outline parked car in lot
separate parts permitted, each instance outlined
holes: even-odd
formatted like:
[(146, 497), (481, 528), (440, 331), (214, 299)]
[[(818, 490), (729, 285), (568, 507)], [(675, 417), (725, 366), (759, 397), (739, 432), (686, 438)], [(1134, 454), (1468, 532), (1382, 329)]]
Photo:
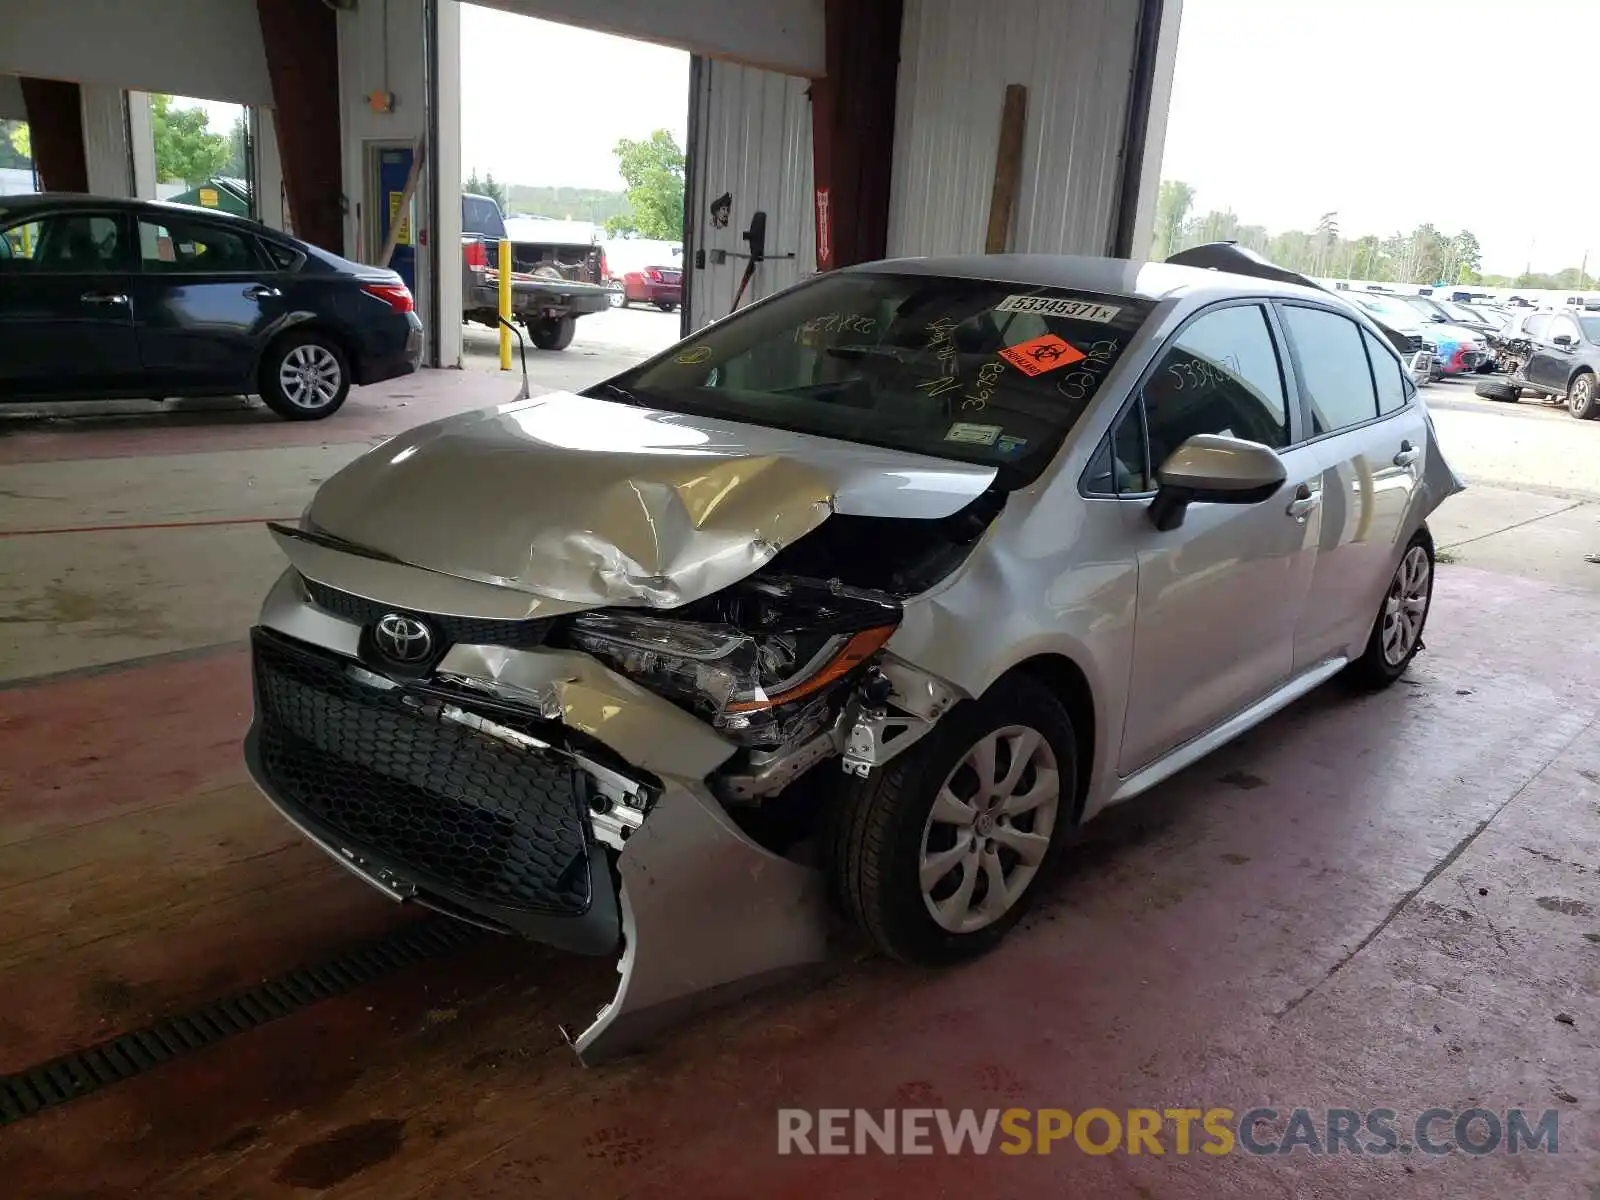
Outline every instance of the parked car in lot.
[(1409, 298), (1388, 293), (1350, 292), (1343, 294), (1380, 319), (1395, 326), (1413, 329), (1434, 348), (1433, 379), (1477, 372), (1482, 365), (1493, 360), (1485, 333), (1437, 320), (1432, 312), (1407, 302)]
[(1485, 398), (1512, 403), (1529, 394), (1564, 403), (1572, 417), (1591, 420), (1600, 415), (1600, 390), (1595, 383), (1600, 366), (1600, 315), (1582, 309), (1533, 313), (1518, 319), (1500, 346), (1498, 362), (1506, 378), (1481, 381), (1474, 390)]
[[(533, 344), (541, 350), (562, 351), (572, 343), (578, 317), (607, 309), (609, 303), (606, 289), (600, 281), (601, 253), (597, 246), (512, 241), (512, 319), (524, 325)], [(508, 239), (508, 226), (494, 197), (463, 193), (462, 202), (463, 320), (499, 329), (499, 297), (500, 241)]]
[(947, 963), (993, 947), (1035, 900), (1075, 826), (1157, 784), (1338, 674), (1367, 688), (1393, 683), (1420, 649), (1435, 582), (1428, 514), (1459, 486), (1440, 454), (1428, 412), (1381, 327), (1327, 292), (1245, 274), (1108, 260), (1001, 255), (885, 262), (833, 271), (754, 304), (597, 386), (432, 422), (385, 442), (326, 481), (298, 524), (272, 527), (289, 562), (252, 631), (256, 712), (245, 750), (253, 777), (284, 815), (337, 860), (388, 895), (584, 954), (621, 953), (618, 993), (575, 1044), (591, 1060), (626, 1048), (689, 995), (767, 977), (826, 954), (824, 895), (880, 950), (911, 963)]
[(682, 301), (682, 247), (681, 243), (640, 239), (616, 239), (605, 244), (606, 273), (613, 307), (627, 307), (633, 304), (650, 304), (664, 311), (673, 311)]
[(374, 383), (417, 370), (423, 335), (410, 293), (396, 272), (351, 262), (248, 219), (182, 205), (77, 195), (44, 194), (0, 198), (0, 399), (75, 400), (254, 393), (284, 419), (305, 420), (327, 417), (343, 404), (352, 385)]

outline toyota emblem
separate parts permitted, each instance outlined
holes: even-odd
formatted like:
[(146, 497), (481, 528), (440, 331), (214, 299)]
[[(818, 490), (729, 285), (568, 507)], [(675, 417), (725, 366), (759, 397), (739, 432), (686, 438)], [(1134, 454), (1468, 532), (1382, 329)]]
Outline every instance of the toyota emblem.
[(429, 627), (420, 620), (397, 613), (389, 613), (380, 618), (374, 629), (374, 642), (383, 655), (398, 664), (415, 665), (428, 659), (434, 651), (434, 637)]

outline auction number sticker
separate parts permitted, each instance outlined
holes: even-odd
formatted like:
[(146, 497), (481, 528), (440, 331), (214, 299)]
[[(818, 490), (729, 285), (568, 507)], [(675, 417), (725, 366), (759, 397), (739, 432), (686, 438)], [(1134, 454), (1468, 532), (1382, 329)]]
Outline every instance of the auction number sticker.
[(994, 311), (1010, 313), (1029, 313), (1044, 316), (1088, 321), (1098, 323), (1110, 323), (1122, 312), (1121, 307), (1085, 301), (1034, 295), (1014, 294), (1007, 297), (994, 307)]
[(679, 353), (674, 361), (683, 365), (698, 365), (708, 361), (712, 356), (712, 349), (708, 346), (697, 346)]

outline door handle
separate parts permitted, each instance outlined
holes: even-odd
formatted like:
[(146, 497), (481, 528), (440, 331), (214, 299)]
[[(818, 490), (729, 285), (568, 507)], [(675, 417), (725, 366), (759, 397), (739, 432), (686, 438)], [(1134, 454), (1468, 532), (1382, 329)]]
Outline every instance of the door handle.
[(256, 300), (280, 297), (281, 293), (279, 289), (265, 285), (255, 285), (244, 289), (244, 296), (249, 299)]
[(82, 303), (102, 305), (127, 305), (128, 297), (124, 294), (91, 291), (82, 294), (79, 299)]
[(1302, 483), (1296, 490), (1295, 495), (1286, 510), (1287, 515), (1302, 523), (1306, 521), (1310, 514), (1319, 508), (1321, 501), (1321, 492), (1312, 492), (1308, 485)]
[(1412, 446), (1413, 445), (1407, 440), (1402, 442), (1400, 450), (1394, 455), (1392, 462), (1395, 467), (1408, 467), (1414, 464), (1420, 456), (1420, 450)]

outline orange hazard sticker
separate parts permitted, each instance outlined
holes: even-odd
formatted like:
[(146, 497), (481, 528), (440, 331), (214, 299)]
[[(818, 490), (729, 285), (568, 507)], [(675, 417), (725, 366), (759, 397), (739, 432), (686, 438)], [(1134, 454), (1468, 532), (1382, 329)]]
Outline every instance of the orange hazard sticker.
[(1084, 360), (1087, 355), (1054, 334), (1047, 334), (1001, 351), (999, 356), (1030, 377)]

